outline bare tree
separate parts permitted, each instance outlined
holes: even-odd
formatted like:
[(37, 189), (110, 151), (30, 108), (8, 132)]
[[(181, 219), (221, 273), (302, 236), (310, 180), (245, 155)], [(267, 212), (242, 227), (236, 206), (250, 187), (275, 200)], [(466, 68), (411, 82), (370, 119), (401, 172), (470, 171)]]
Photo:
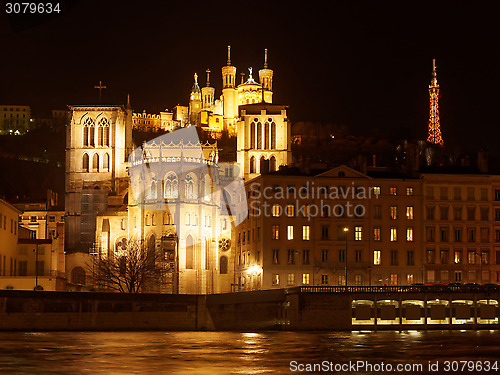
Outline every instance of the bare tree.
[(165, 274), (165, 263), (164, 258), (161, 253), (154, 248), (148, 248), (143, 241), (131, 240), (133, 241), (122, 240), (121, 244), (117, 248), (114, 254), (105, 257), (98, 255), (93, 260), (89, 270), (92, 273), (94, 281), (94, 287), (99, 290), (109, 290), (124, 293), (138, 293), (158, 290), (161, 284)]

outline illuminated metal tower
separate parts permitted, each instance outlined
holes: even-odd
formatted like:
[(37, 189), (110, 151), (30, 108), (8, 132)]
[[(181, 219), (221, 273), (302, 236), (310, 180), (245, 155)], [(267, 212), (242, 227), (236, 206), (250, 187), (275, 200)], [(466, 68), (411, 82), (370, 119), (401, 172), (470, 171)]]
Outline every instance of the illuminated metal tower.
[(443, 139), (441, 134), (439, 112), (439, 106), (438, 102), (439, 98), (439, 86), (437, 82), (435, 59), (433, 59), (433, 68), (431, 82), (429, 86), (430, 105), (430, 109), (428, 131), (427, 142), (437, 145), (443, 146)]

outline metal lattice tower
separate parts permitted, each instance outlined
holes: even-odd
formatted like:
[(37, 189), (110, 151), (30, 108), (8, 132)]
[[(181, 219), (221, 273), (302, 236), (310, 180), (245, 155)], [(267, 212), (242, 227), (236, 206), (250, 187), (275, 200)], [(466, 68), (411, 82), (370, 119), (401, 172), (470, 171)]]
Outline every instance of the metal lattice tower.
[(441, 134), (439, 112), (439, 86), (437, 82), (437, 77), (436, 70), (435, 59), (433, 59), (433, 68), (431, 82), (429, 86), (430, 105), (430, 109), (428, 131), (427, 142), (438, 145), (443, 146), (443, 139)]

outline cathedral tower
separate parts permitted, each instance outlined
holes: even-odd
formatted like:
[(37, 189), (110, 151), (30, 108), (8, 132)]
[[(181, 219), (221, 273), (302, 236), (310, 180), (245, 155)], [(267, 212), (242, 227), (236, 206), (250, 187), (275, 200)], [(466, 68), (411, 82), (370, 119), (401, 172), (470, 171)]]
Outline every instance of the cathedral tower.
[(223, 118), (225, 130), (235, 126), (238, 116), (238, 93), (236, 87), (236, 67), (231, 65), (230, 52), (230, 46), (228, 46), (228, 52), (227, 65), (222, 68), (223, 90), (222, 88), (223, 98)]
[(271, 172), (278, 170), (280, 166), (285, 166), (290, 164), (292, 159), (291, 150), (291, 130), (290, 123), (287, 117), (287, 107), (282, 105), (278, 105), (266, 103), (255, 103), (257, 104), (240, 105), (240, 117), (237, 130), (237, 161), (242, 170), (243, 178), (246, 180), (253, 178), (261, 174)]
[(66, 172), (65, 176), (66, 248), (68, 252), (80, 251), (87, 252), (91, 249), (95, 239), (95, 223), (97, 213), (105, 211), (108, 207), (108, 194), (111, 193), (121, 201), (126, 193), (128, 185), (128, 175), (126, 167), (126, 161), (132, 148), (132, 109), (119, 105), (84, 105), (80, 106), (69, 106), (71, 113), (71, 122), (66, 127)]
[(269, 50), (265, 49), (264, 64), (264, 68), (259, 71), (259, 79), (262, 86), (263, 94), (263, 102), (272, 103), (272, 93), (273, 95), (272, 88), (273, 74), (273, 70), (268, 69), (268, 64), (267, 59), (268, 55), (268, 51)]
[(202, 96), (200, 88), (197, 80), (198, 76), (195, 72), (194, 77), (194, 83), (191, 92), (190, 96), (189, 109), (189, 115), (190, 123), (196, 125), (199, 123), (199, 114), (202, 108)]

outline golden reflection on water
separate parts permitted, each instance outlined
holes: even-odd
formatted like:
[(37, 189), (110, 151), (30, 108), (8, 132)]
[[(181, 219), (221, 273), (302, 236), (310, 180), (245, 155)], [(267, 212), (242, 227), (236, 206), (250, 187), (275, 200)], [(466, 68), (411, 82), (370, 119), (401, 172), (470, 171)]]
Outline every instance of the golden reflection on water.
[(18, 332), (0, 333), (0, 374), (93, 374), (156, 374), (290, 374), (290, 361), (309, 363), (328, 361), (336, 363), (352, 360), (381, 361), (403, 364), (413, 360), (421, 363), (436, 359), (461, 360), (497, 359), (500, 348), (500, 335), (498, 331), (460, 332), (439, 331), (431, 332), (399, 332), (271, 332), (249, 333), (225, 332), (61, 332), (27, 333)]

